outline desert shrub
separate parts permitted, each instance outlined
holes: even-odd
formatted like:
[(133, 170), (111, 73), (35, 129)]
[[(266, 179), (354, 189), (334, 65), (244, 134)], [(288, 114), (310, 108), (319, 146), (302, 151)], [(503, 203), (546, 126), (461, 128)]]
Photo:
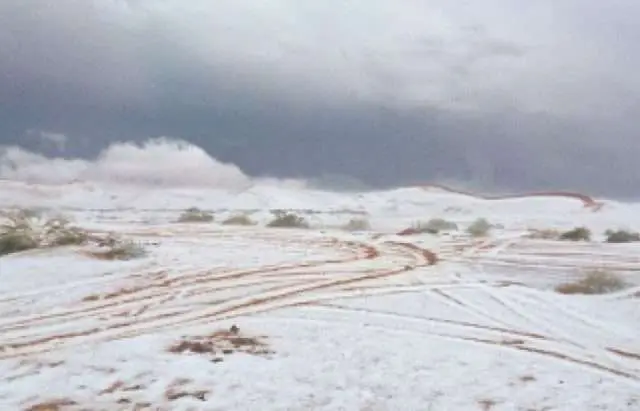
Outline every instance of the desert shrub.
[(122, 240), (117, 242), (111, 247), (107, 251), (105, 255), (110, 259), (115, 260), (129, 260), (144, 257), (147, 253), (143, 246), (130, 240)]
[(426, 223), (424, 228), (429, 232), (433, 232), (437, 233), (441, 231), (450, 231), (457, 230), (458, 228), (457, 224), (453, 222), (440, 218), (435, 218), (426, 222)]
[(467, 229), (467, 233), (474, 237), (482, 237), (488, 234), (492, 227), (490, 223), (486, 219), (482, 218), (479, 218), (472, 222)]
[(182, 212), (177, 221), (181, 223), (212, 222), (214, 218), (210, 212), (202, 210), (196, 207), (191, 207)]
[(46, 220), (42, 220), (39, 214), (32, 213), (27, 210), (20, 210), (9, 213), (2, 213), (5, 221), (0, 227), (0, 255), (19, 252), (41, 247), (50, 247), (81, 244), (85, 243), (88, 239), (88, 232), (79, 228), (70, 226), (70, 222), (66, 218), (60, 217), (56, 217)]
[(89, 237), (88, 233), (84, 230), (77, 227), (64, 227), (51, 233), (47, 245), (52, 247), (59, 246), (80, 245), (85, 243), (88, 241)]
[(342, 229), (349, 231), (363, 231), (370, 230), (371, 226), (368, 220), (364, 218), (352, 218), (347, 223), (342, 226)]
[(632, 232), (624, 230), (619, 230), (615, 231), (611, 230), (608, 230), (604, 233), (607, 237), (605, 241), (608, 243), (619, 243), (640, 242), (640, 234), (636, 232)]
[(442, 231), (450, 231), (457, 230), (458, 226), (454, 223), (440, 218), (435, 218), (425, 222), (420, 221), (413, 223), (411, 227), (411, 231), (415, 233), (420, 233), (437, 234)]
[(563, 284), (556, 287), (556, 291), (563, 294), (603, 294), (618, 291), (627, 287), (627, 283), (618, 276), (602, 270), (590, 270), (582, 278), (576, 281)]
[(284, 211), (273, 211), (274, 219), (267, 224), (267, 227), (278, 228), (309, 228), (309, 225), (305, 218), (299, 216), (293, 213)]
[(0, 228), (0, 255), (4, 255), (24, 251), (38, 247), (39, 242), (33, 229), (32, 224), (28, 217), (22, 211), (17, 212), (3, 213), (4, 221)]
[(147, 253), (145, 249), (141, 244), (113, 235), (109, 235), (109, 236), (98, 241), (99, 249), (88, 252), (93, 257), (105, 260), (129, 260), (144, 257)]
[(90, 237), (86, 230), (76, 227), (70, 225), (70, 221), (64, 217), (54, 217), (45, 222), (42, 228), (43, 238), (42, 237), (43, 245), (53, 247), (57, 246), (80, 245), (86, 243)]
[(428, 226), (427, 222), (422, 221), (419, 221), (412, 223), (411, 227), (409, 231), (414, 234), (422, 234), (426, 233), (431, 234), (436, 234), (439, 232), (438, 231)]
[(22, 231), (0, 231), (0, 256), (32, 249), (39, 247), (38, 241), (31, 235)]
[(253, 220), (249, 219), (251, 218), (245, 214), (238, 214), (240, 215), (235, 215), (228, 218), (221, 223), (224, 225), (228, 225), (247, 226), (251, 226), (256, 224)]
[(531, 229), (529, 235), (528, 233), (527, 238), (533, 239), (554, 240), (558, 239), (560, 236), (560, 231), (553, 229)]
[(561, 233), (559, 237), (560, 240), (569, 241), (591, 241), (591, 232), (588, 228), (584, 227), (577, 227), (573, 229), (562, 233)]

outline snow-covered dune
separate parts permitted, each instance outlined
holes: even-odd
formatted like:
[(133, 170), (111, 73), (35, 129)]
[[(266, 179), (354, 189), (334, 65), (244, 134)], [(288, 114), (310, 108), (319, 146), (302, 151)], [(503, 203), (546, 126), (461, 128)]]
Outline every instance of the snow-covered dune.
[[(193, 148), (186, 155), (198, 156), (201, 175), (196, 184), (184, 185), (175, 177), (150, 183), (148, 171), (127, 170), (138, 178), (126, 179), (124, 169), (113, 179), (108, 167), (124, 164), (119, 159), (132, 157), (122, 146), (105, 154), (98, 163), (74, 163), (74, 173), (60, 173), (68, 179), (41, 177), (54, 172), (46, 159), (12, 155), (29, 165), (0, 174), (0, 208), (40, 208), (44, 214), (61, 212), (92, 233), (115, 232), (145, 247), (145, 256), (127, 261), (100, 260), (83, 245), (40, 249), (0, 256), (0, 403), (2, 409), (67, 410), (630, 410), (640, 409), (640, 260), (636, 244), (604, 244), (603, 231), (610, 228), (640, 229), (640, 206), (599, 199), (604, 206), (595, 209), (572, 197), (481, 198), (436, 187), (408, 187), (385, 191), (342, 193), (310, 189), (303, 182), (248, 179), (238, 170), (223, 168)], [(596, 295), (569, 295), (556, 292), (557, 285), (574, 281), (591, 269), (611, 272), (625, 285), (615, 292)], [(591, 242), (572, 242), (529, 238), (532, 229), (565, 229), (586, 225), (594, 234)], [(457, 223), (458, 230), (437, 234), (398, 235), (405, 227), (434, 217)], [(309, 229), (267, 228), (274, 209), (292, 210), (311, 224)], [(212, 211), (215, 222), (175, 223), (181, 211), (190, 206)], [(476, 238), (466, 233), (466, 227), (481, 216), (494, 225), (486, 237)], [(221, 221), (242, 211), (257, 224), (240, 227), (222, 225)], [(371, 229), (350, 233), (339, 227), (355, 217), (368, 219)], [(155, 154), (171, 159), (161, 147), (154, 146)]]

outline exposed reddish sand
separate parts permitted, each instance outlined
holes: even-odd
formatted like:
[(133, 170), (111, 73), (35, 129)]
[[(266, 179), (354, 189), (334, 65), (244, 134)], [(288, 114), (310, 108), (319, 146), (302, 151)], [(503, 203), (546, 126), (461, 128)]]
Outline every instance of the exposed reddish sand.
[(598, 202), (591, 197), (587, 195), (580, 193), (564, 191), (546, 191), (526, 193), (501, 195), (484, 195), (458, 189), (454, 189), (440, 184), (428, 184), (419, 186), (419, 187), (427, 190), (434, 188), (449, 192), (486, 200), (498, 200), (533, 197), (562, 197), (576, 199), (582, 202), (585, 208), (590, 208), (596, 211), (600, 210), (604, 203)]
[[(520, 198), (543, 197), (561, 197), (579, 200), (585, 208), (590, 209), (595, 212), (600, 211), (604, 204), (595, 200), (590, 196), (580, 193), (564, 191), (547, 191), (526, 193), (499, 195), (490, 195), (478, 194), (463, 190), (456, 189), (439, 184), (427, 184), (418, 186), (418, 187), (426, 190), (435, 189), (471, 197), (484, 200), (500, 200)], [(415, 228), (409, 227), (397, 233), (397, 235), (404, 236), (417, 234), (418, 232)]]

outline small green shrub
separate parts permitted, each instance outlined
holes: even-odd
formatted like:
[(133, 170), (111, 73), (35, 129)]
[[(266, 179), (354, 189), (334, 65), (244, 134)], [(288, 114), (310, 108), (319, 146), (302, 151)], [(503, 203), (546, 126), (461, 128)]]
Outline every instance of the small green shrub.
[(13, 231), (4, 231), (0, 232), (0, 256), (25, 251), (37, 248), (39, 244), (36, 238), (29, 233), (19, 230)]
[(413, 223), (411, 227), (412, 232), (417, 233), (439, 234), (442, 231), (453, 231), (458, 229), (457, 224), (440, 218), (435, 218), (426, 222), (420, 221)]
[(467, 229), (467, 233), (474, 237), (484, 237), (488, 234), (492, 227), (490, 223), (486, 219), (482, 218), (479, 218), (472, 222)]
[(352, 218), (347, 223), (342, 226), (342, 229), (348, 231), (366, 231), (371, 229), (371, 226), (368, 220), (364, 218)]
[(0, 227), (0, 255), (14, 253), (42, 247), (51, 247), (82, 244), (88, 240), (88, 234), (86, 231), (76, 227), (71, 227), (68, 219), (61, 217), (55, 217), (48, 220), (41, 220), (40, 215), (26, 210), (18, 210), (18, 211), (2, 214), (6, 221)]
[(90, 255), (96, 258), (104, 260), (130, 260), (143, 257), (147, 255), (147, 252), (141, 244), (114, 235), (110, 235), (106, 238), (96, 241), (101, 248), (102, 249), (89, 252)]
[(438, 234), (438, 230), (428, 226), (427, 222), (422, 221), (419, 221), (412, 223), (411, 227), (409, 231), (414, 234)]
[(556, 291), (563, 294), (601, 294), (613, 292), (626, 288), (629, 285), (619, 277), (613, 274), (600, 270), (591, 270), (586, 273), (583, 278), (573, 282), (562, 284), (556, 287)]
[(89, 239), (89, 235), (86, 230), (76, 227), (71, 226), (69, 220), (64, 217), (55, 217), (46, 221), (42, 229), (43, 235), (43, 245), (53, 247), (59, 246), (80, 245), (86, 243)]
[(624, 230), (619, 230), (615, 231), (611, 230), (608, 230), (604, 233), (607, 237), (605, 241), (608, 243), (623, 243), (636, 242), (640, 242), (640, 234), (636, 232), (632, 232)]
[(183, 223), (213, 222), (214, 218), (210, 212), (202, 210), (196, 207), (191, 207), (183, 212), (178, 219), (178, 222)]
[(221, 223), (224, 225), (249, 226), (252, 226), (256, 224), (254, 221), (250, 219), (250, 217), (245, 214), (238, 214), (240, 215), (235, 215), (228, 218)]
[(267, 224), (267, 227), (276, 228), (305, 228), (305, 229), (310, 227), (308, 223), (305, 218), (296, 215), (296, 214), (284, 211), (273, 211), (274, 219)]
[(116, 260), (129, 260), (144, 257), (147, 253), (143, 246), (130, 240), (122, 240), (117, 242), (107, 251), (106, 255), (109, 259)]
[(591, 232), (588, 228), (584, 227), (577, 227), (573, 229), (560, 234), (559, 239), (565, 241), (591, 241)]
[(560, 235), (560, 231), (553, 229), (530, 229), (530, 233), (527, 236), (527, 238), (534, 239), (551, 240), (555, 240), (559, 239)]
[(426, 223), (425, 228), (428, 232), (433, 232), (437, 233), (443, 231), (454, 231), (458, 229), (458, 227), (456, 223), (440, 218), (435, 218), (430, 220)]
[(53, 247), (58, 246), (80, 245), (85, 243), (88, 241), (89, 237), (88, 233), (84, 230), (76, 227), (65, 227), (64, 229), (58, 230), (52, 233), (48, 242), (48, 245)]

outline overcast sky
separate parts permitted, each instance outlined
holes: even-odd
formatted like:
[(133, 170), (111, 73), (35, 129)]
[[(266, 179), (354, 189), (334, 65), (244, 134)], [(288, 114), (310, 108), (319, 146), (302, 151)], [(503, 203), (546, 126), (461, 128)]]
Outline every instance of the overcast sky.
[(150, 137), (170, 136), (194, 142), (221, 160), (235, 163), (248, 173), (293, 177), (346, 175), (376, 186), (435, 180), (456, 181), (509, 190), (566, 188), (622, 197), (640, 197), (640, 3), (636, 0), (430, 0), (309, 0), (4, 0), (0, 2), (0, 144), (21, 144), (32, 149), (63, 150), (70, 155), (94, 155), (112, 140), (144, 140)]

